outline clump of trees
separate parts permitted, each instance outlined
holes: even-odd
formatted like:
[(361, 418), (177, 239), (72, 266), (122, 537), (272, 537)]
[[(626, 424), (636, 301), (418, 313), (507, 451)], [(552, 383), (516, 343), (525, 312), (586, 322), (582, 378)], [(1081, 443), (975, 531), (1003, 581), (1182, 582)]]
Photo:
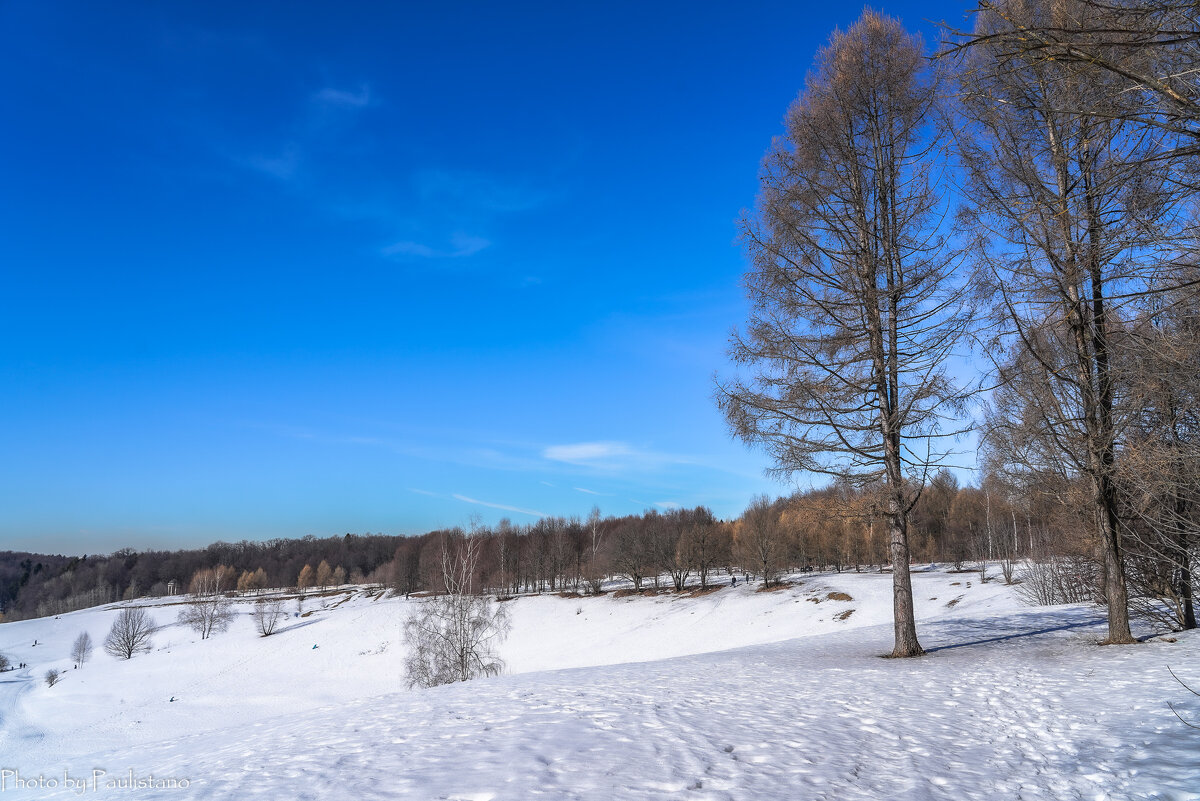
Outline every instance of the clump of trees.
[[(1194, 628), (1194, 566), (1200, 542), (1200, 340), (1196, 336), (1200, 91), (1193, 67), (1200, 56), (1200, 18), (1193, 3), (1113, 4), (1095, 0), (987, 0), (976, 9), (974, 29), (959, 32), (932, 73), (923, 68), (920, 44), (895, 21), (869, 11), (845, 33), (835, 33), (787, 118), (786, 130), (764, 158), (757, 210), (743, 227), (751, 263), (746, 279), (752, 314), (729, 351), (742, 376), (719, 383), (716, 396), (734, 434), (771, 455), (774, 473), (829, 474), (833, 482), (782, 504), (754, 503), (739, 523), (735, 557), (772, 579), (770, 544), (790, 537), (798, 557), (842, 564), (890, 560), (895, 576), (896, 656), (920, 653), (911, 619), (910, 561), (935, 555), (986, 575), (991, 562), (1041, 600), (1099, 597), (1108, 607), (1108, 643), (1131, 643), (1130, 609), (1173, 627)], [(955, 432), (967, 395), (949, 381), (944, 364), (968, 332), (992, 361), (987, 381), (995, 386), (985, 413), (979, 486), (961, 488), (938, 468), (949, 451), (936, 443)], [(936, 179), (957, 170), (965, 187), (958, 208), (948, 209)], [(946, 217), (956, 219), (955, 242), (943, 239)]]
[(1090, 0), (1052, 3), (1006, 0), (981, 5), (974, 27), (958, 43), (956, 145), (968, 182), (963, 218), (975, 230), (989, 232), (972, 243), (975, 283), (995, 303), (995, 333), (990, 346), (1000, 384), (988, 420), (988, 445), (1001, 468), (1026, 477), (1026, 486), (1070, 487), (1064, 498), (1080, 516), (1108, 617), (1108, 643), (1133, 643), (1129, 619), (1131, 607), (1179, 627), (1195, 627), (1191, 583), (1200, 521), (1195, 512), (1197, 382), (1194, 310), (1197, 280), (1195, 194), (1200, 107), (1194, 69), (1200, 27), (1194, 4), (1113, 4)]
[(155, 630), (155, 625), (152, 618), (143, 607), (134, 606), (123, 609), (116, 617), (104, 642), (104, 650), (113, 657), (126, 660), (130, 659), (137, 653), (149, 651), (152, 643), (152, 636)]
[(357, 576), (360, 581), (391, 560), (405, 536), (349, 533), (341, 536), (214, 543), (204, 548), (180, 551), (123, 549), (107, 555), (60, 556), (0, 550), (0, 606), (9, 620), (55, 615), (140, 596), (161, 597), (168, 595), (172, 581), (178, 594), (187, 591), (189, 578), (202, 569), (226, 565), (237, 571), (233, 580), (222, 585), (234, 591), (247, 572), (251, 576), (239, 592), (254, 593), (270, 587), (294, 587), (301, 567), (326, 562), (333, 567), (329, 581), (338, 584)]
[(270, 586), (268, 577), (264, 569), (261, 566), (253, 571), (247, 570), (243, 570), (237, 581), (236, 589), (239, 593), (260, 592)]
[(735, 527), (733, 540), (737, 561), (747, 570), (760, 576), (765, 588), (778, 583), (780, 575), (788, 564), (786, 542), (781, 526), (780, 516), (766, 496), (755, 497)]

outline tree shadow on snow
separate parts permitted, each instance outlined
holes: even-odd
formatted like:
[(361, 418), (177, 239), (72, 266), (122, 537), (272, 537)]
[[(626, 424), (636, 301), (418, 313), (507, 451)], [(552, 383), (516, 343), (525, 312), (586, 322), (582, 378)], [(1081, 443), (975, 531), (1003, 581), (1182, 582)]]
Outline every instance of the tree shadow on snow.
[(1017, 629), (1009, 624), (1009, 630), (995, 633), (999, 622), (994, 620), (963, 621), (943, 624), (939, 627), (948, 639), (966, 638), (989, 631), (993, 636), (980, 637), (959, 642), (925, 648), (926, 653), (1032, 637), (1064, 631), (1094, 627), (1100, 625), (1106, 625), (1107, 619), (1104, 615), (1088, 614), (1076, 614), (1074, 620), (1064, 621), (1062, 612), (1047, 612), (1029, 616), (1030, 628)]
[(319, 619), (313, 619), (295, 623), (295, 624), (278, 628), (270, 635), (273, 636), (283, 633), (296, 630), (308, 626), (313, 625), (319, 621)]

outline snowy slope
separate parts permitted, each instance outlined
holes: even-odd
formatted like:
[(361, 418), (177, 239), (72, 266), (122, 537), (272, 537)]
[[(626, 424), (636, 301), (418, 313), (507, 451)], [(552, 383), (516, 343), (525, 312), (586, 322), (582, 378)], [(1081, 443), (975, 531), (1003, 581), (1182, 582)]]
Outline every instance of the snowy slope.
[[(1200, 734), (1181, 725), (1165, 702), (1200, 720), (1200, 702), (1173, 681), (1165, 666), (1200, 688), (1200, 638), (1191, 635), (1124, 648), (1098, 648), (1103, 614), (1089, 607), (1026, 608), (998, 581), (980, 586), (977, 575), (932, 572), (914, 575), (922, 642), (932, 653), (916, 661), (879, 659), (890, 647), (890, 575), (849, 574), (802, 577), (798, 586), (764, 594), (743, 586), (696, 597), (522, 598), (511, 602), (515, 630), (503, 649), (511, 675), (425, 691), (403, 691), (399, 626), (411, 602), (343, 592), (306, 605), (310, 617), (289, 619), (284, 632), (259, 639), (246, 618), (207, 642), (173, 625), (157, 634), (155, 652), (121, 663), (101, 653), (52, 689), (37, 680), (85, 627), (99, 643), (116, 611), (104, 609), (0, 626), (0, 652), (35, 665), (31, 681), (7, 672), (0, 687), (0, 769), (19, 770), (24, 782), (57, 782), (60, 787), (1, 788), (0, 799), (78, 797), (62, 778), (84, 781), (105, 770), (91, 796), (119, 798), (774, 798), (1200, 798)], [(129, 779), (172, 779), (188, 787), (105, 790), (104, 782)], [(148, 609), (163, 625), (174, 619), (175, 607)], [(833, 590), (853, 596), (851, 602), (828, 599)]]

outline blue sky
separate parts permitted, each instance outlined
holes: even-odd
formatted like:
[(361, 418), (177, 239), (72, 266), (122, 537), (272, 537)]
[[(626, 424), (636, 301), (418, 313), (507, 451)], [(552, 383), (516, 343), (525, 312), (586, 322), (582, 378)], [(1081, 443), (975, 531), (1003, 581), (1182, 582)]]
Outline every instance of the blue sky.
[[(763, 477), (764, 458), (730, 439), (710, 396), (729, 332), (745, 315), (735, 221), (754, 200), (758, 162), (831, 29), (852, 23), (862, 7), (824, 3), (341, 3), (225, 3), (113, 4), (11, 1), (0, 5), (0, 88), (7, 122), (0, 130), (0, 420), (0, 547), (93, 553), (123, 547), (177, 547), (213, 541), (358, 532), (415, 533), (468, 520), (531, 522), (542, 514), (630, 513), (652, 506), (709, 504), (719, 516), (736, 516), (754, 493), (789, 490)], [(965, 5), (884, 3), (881, 8), (930, 33), (927, 19), (961, 22)]]

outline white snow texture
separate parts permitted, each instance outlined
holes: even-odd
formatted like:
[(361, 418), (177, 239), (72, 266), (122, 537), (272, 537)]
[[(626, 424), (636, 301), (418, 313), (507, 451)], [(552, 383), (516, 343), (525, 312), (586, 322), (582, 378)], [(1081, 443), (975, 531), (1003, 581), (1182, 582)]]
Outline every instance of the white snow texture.
[[(273, 637), (258, 638), (246, 613), (225, 633), (203, 641), (175, 622), (177, 607), (143, 600), (160, 626), (151, 652), (124, 662), (97, 651), (82, 668), (72, 669), (69, 647), (82, 630), (100, 644), (121, 605), (0, 625), (0, 653), (33, 667), (0, 674), (0, 798), (231, 799), (876, 799), (1200, 799), (1200, 731), (1187, 728), (1168, 706), (1200, 726), (1200, 701), (1171, 677), (1171, 673), (1200, 690), (1200, 638), (1193, 633), (1151, 638), (1137, 646), (1097, 646), (1105, 631), (1103, 610), (1088, 606), (1026, 608), (999, 580), (980, 585), (977, 575), (928, 570), (914, 575), (920, 637), (928, 655), (907, 661), (880, 658), (891, 649), (891, 576), (853, 573), (794, 576), (792, 586), (764, 593), (742, 583), (700, 596), (565, 598), (541, 595), (509, 601), (515, 626), (501, 653), (509, 665), (506, 675), (426, 690), (403, 690), (401, 624), (417, 599), (384, 598), (352, 586), (307, 602), (308, 617), (290, 617)], [(63, 670), (63, 681), (50, 688), (40, 678), (49, 667)]]

